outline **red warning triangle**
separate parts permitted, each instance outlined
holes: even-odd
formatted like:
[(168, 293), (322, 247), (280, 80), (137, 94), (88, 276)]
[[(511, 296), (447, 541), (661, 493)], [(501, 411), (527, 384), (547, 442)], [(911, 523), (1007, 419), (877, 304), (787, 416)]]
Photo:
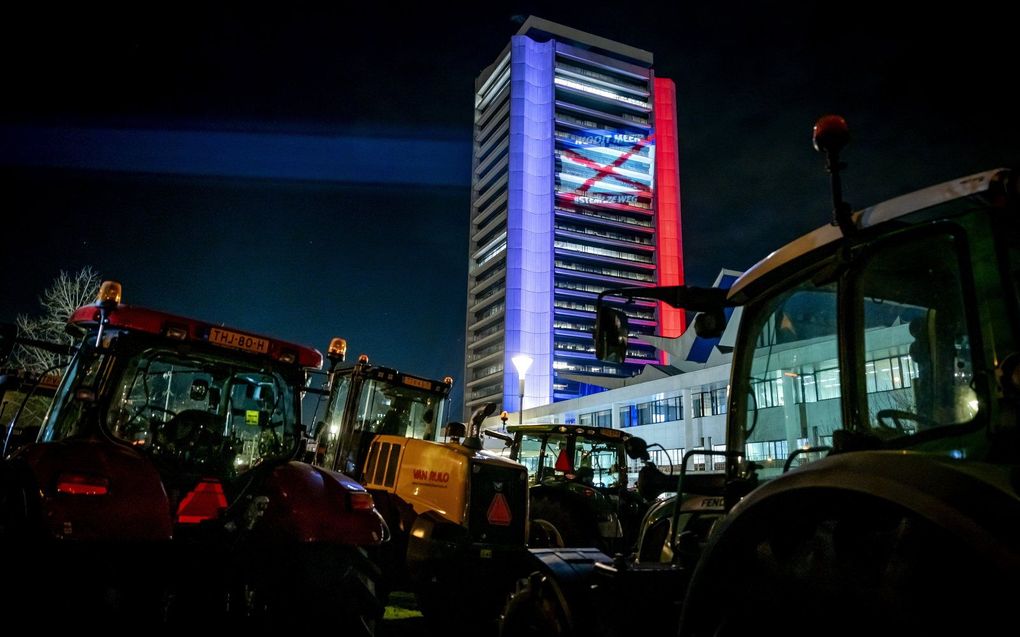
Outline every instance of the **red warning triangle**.
[(491, 525), (506, 526), (510, 524), (512, 517), (511, 511), (504, 495), (498, 492), (494, 495), (487, 512), (487, 520)]
[(221, 510), (226, 508), (227, 504), (222, 485), (218, 480), (205, 479), (199, 482), (194, 489), (181, 500), (177, 510), (177, 522), (183, 524), (195, 524), (206, 520), (215, 519)]

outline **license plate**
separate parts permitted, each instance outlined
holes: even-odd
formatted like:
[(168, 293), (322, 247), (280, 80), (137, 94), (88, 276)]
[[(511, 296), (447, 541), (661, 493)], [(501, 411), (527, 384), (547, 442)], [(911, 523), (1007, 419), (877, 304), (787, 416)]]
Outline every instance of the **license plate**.
[(219, 328), (214, 327), (210, 329), (209, 338), (209, 342), (218, 346), (242, 350), (250, 352), (263, 354), (269, 352), (269, 340), (239, 333)]
[(405, 376), (403, 379), (404, 384), (415, 387), (427, 390), (432, 390), (432, 383), (428, 381), (409, 376)]

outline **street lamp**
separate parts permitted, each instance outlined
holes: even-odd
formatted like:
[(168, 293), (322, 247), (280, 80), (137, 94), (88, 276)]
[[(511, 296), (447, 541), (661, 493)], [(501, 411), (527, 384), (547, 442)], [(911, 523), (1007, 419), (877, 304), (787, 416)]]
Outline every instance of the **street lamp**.
[(525, 354), (518, 354), (512, 357), (512, 362), (519, 376), (519, 393), (520, 397), (519, 416), (519, 424), (523, 424), (524, 394), (525, 396), (525, 377), (526, 373), (533, 361), (531, 357)]

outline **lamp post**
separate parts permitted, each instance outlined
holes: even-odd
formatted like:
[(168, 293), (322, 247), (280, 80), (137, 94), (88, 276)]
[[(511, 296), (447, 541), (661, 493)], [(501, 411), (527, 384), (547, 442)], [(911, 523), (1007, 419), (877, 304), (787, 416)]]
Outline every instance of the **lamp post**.
[(533, 361), (531, 357), (525, 354), (518, 354), (512, 357), (512, 362), (519, 376), (519, 393), (520, 397), (519, 416), (519, 424), (523, 424), (524, 394), (525, 396), (525, 377), (526, 373)]

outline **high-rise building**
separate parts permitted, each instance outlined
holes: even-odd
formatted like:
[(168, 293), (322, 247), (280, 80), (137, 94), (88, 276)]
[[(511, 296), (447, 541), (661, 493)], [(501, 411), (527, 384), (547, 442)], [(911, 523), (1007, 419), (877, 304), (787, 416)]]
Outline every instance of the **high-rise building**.
[[(682, 284), (682, 267), (675, 89), (672, 80), (654, 77), (652, 53), (531, 16), (495, 61), (476, 80), (468, 294), (466, 326), (466, 408), (495, 400), (510, 412), (521, 409), (519, 378), (511, 358), (524, 353), (533, 361), (525, 374), (525, 408), (600, 391), (572, 375), (632, 375), (644, 364), (666, 362), (664, 354), (634, 338), (625, 365), (609, 365), (595, 359), (592, 335), (596, 294), (610, 287)], [(683, 330), (684, 313), (661, 304), (636, 300), (626, 306), (631, 333), (677, 337)]]

